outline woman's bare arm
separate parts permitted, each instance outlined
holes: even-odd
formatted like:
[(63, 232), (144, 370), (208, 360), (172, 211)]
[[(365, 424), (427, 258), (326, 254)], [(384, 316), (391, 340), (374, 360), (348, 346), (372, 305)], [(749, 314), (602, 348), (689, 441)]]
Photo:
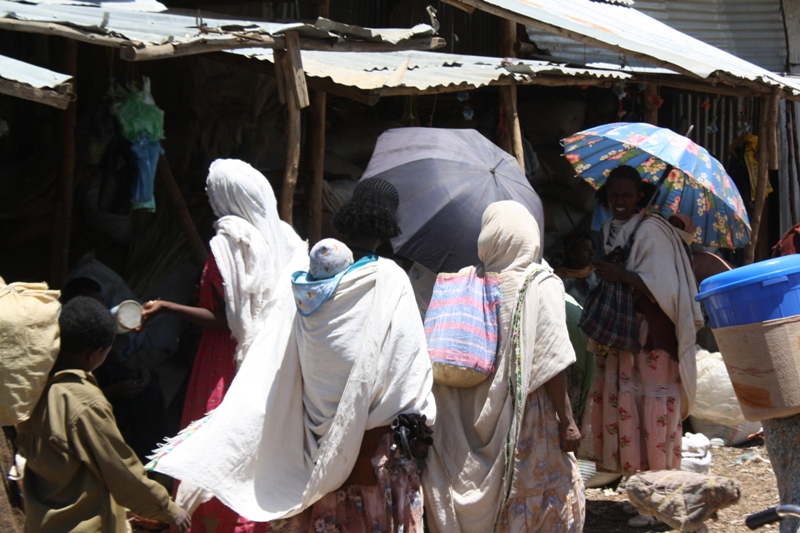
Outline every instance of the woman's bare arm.
[(567, 385), (565, 371), (562, 370), (547, 382), (544, 386), (556, 410), (559, 420), (559, 430), (560, 444), (563, 451), (568, 452), (572, 452), (577, 451), (581, 438), (580, 432), (573, 418), (571, 407), (567, 391)]
[(188, 321), (206, 328), (218, 330), (227, 330), (228, 326), (226, 316), (224, 310), (213, 311), (203, 308), (183, 305), (172, 302), (161, 300), (155, 300), (143, 304), (143, 319), (145, 322), (150, 319), (163, 313), (168, 313)]

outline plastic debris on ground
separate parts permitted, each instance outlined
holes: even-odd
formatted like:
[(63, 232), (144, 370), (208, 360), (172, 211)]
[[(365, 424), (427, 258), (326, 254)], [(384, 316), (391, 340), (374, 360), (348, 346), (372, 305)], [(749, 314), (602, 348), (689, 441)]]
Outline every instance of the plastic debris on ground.
[(701, 434), (686, 433), (682, 439), (682, 447), (681, 470), (698, 473), (708, 473), (712, 462), (711, 446), (711, 442), (705, 435)]

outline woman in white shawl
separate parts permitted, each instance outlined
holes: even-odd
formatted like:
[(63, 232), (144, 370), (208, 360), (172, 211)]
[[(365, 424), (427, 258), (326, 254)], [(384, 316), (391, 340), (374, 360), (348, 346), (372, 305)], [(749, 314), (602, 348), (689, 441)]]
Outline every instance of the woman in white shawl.
[(255, 340), (224, 401), (197, 430), (154, 461), (155, 469), (208, 491), (250, 521), (269, 522), (271, 531), (298, 533), (336, 532), (341, 533), (422, 533), (422, 501), (418, 467), (398, 446), (389, 427), (401, 414), (432, 422), (436, 413), (432, 390), (432, 371), (423, 328), (408, 277), (394, 262), (374, 255), (376, 245), (398, 231), (395, 218), (397, 191), (385, 181), (372, 178), (359, 184), (352, 199), (335, 218), (337, 228), (349, 235), (357, 262), (331, 279), (311, 280), (305, 271), (293, 274), (291, 292), (278, 294), (278, 305)]
[(590, 339), (588, 349), (596, 354), (594, 375), (585, 420), (590, 420), (594, 454), (588, 458), (604, 470), (630, 475), (638, 471), (680, 468), (681, 454), (682, 420), (690, 413), (694, 401), (696, 381), (695, 346), (696, 330), (704, 324), (701, 310), (694, 298), (697, 288), (688, 255), (678, 232), (659, 214), (646, 215), (640, 211), (651, 195), (645, 192), (645, 184), (635, 168), (623, 164), (612, 170), (605, 185), (598, 193), (598, 201), (611, 210), (612, 216), (603, 227), (602, 234), (605, 253), (625, 245), (641, 217), (646, 217), (635, 233), (629, 256), (624, 267), (602, 260), (596, 262), (596, 273), (607, 281), (622, 281), (632, 288), (636, 304), (641, 350), (635, 353), (602, 347)]
[(476, 387), (465, 389), (434, 385), (438, 413), (423, 483), (425, 490), (429, 526), (432, 532), (484, 533), (494, 531), (523, 532), (582, 531), (585, 505), (582, 482), (573, 452), (578, 446), (580, 434), (573, 420), (566, 389), (565, 369), (576, 360), (566, 326), (563, 283), (550, 270), (535, 262), (541, 247), (540, 229), (534, 219), (522, 205), (512, 201), (492, 203), (483, 214), (478, 250), (484, 272), (499, 272), (501, 297), (496, 372)]
[[(194, 363), (181, 420), (181, 429), (201, 418), (219, 405), (234, 378), (236, 372), (258, 329), (274, 306), (276, 287), (281, 277), (287, 281), (292, 272), (306, 263), (307, 246), (290, 227), (279, 219), (274, 193), (267, 179), (249, 164), (239, 160), (216, 160), (211, 164), (207, 181), (207, 192), (211, 206), (218, 219), (215, 224), (217, 232), (211, 241), (211, 253), (201, 278), (198, 308), (160, 300), (144, 304), (144, 318), (149, 319), (161, 313), (170, 313), (205, 327)], [(213, 499), (194, 512), (192, 532), (251, 532), (259, 530)]]

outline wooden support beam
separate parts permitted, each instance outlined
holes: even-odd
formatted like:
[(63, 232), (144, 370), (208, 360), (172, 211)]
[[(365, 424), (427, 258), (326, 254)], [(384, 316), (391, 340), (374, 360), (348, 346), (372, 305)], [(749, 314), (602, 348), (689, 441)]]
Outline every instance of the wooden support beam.
[(474, 13), (475, 8), (471, 6), (468, 6), (457, 0), (441, 0), (446, 4), (450, 5), (467, 13), (470, 14)]
[[(36, 88), (28, 85), (4, 79), (0, 79), (0, 93), (19, 98), (51, 106), (63, 110), (68, 108), (71, 99), (69, 94), (58, 92), (57, 90), (43, 89)], [(68, 90), (70, 86), (61, 86)]]
[[(69, 267), (69, 252), (73, 204), (74, 200), (75, 142), (75, 131), (77, 111), (77, 102), (71, 102), (65, 111), (59, 115), (59, 130), (58, 135), (60, 164), (58, 174), (56, 208), (52, 244), (52, 254), (50, 284), (51, 288), (61, 289), (65, 283)], [(70, 39), (64, 39), (61, 49), (63, 55), (62, 64), (60, 70), (65, 74), (72, 76), (74, 81), (77, 73), (77, 56), (78, 42)]]
[(707, 82), (677, 75), (660, 75), (656, 76), (638, 73), (634, 73), (633, 81), (648, 84), (654, 84), (662, 87), (666, 87), (690, 91), (738, 97), (756, 97), (761, 96), (764, 94), (746, 87), (734, 87), (718, 83), (713, 80)]
[[(755, 203), (751, 220), (752, 233), (750, 242), (745, 249), (744, 264), (752, 264), (755, 258), (755, 251), (758, 243), (766, 196), (766, 188), (771, 161), (770, 154), (771, 150), (770, 145), (777, 137), (777, 124), (779, 105), (781, 97), (781, 89), (775, 88), (770, 96), (762, 98), (758, 148), (758, 179), (755, 197)], [(776, 157), (775, 166), (777, 169), (777, 147), (775, 147)]]
[(170, 165), (166, 156), (162, 154), (158, 160), (157, 171), (158, 182), (162, 185), (166, 194), (167, 199), (173, 212), (176, 216), (189, 245), (196, 264), (201, 267), (205, 265), (208, 259), (208, 251), (192, 219), (183, 196), (172, 172)]
[[(517, 87), (513, 83), (513, 77), (509, 77), (509, 85), (500, 86), (499, 91), (504, 123), (506, 127), (506, 136), (501, 139), (501, 146), (509, 153), (515, 157), (524, 171), (524, 157), (520, 124), (517, 107)], [(503, 57), (516, 58), (517, 26), (515, 21), (500, 18), (501, 34), (500, 52)]]
[[(172, 58), (225, 50), (258, 47), (262, 48), (285, 49), (286, 45), (283, 36), (274, 36), (257, 33), (235, 33), (223, 38), (203, 39), (186, 43), (150, 45), (135, 41), (56, 23), (11, 19), (0, 19), (0, 30), (40, 34), (65, 38), (90, 44), (123, 49), (120, 53), (121, 58), (130, 61), (139, 61)], [(440, 37), (420, 37), (405, 40), (395, 44), (387, 42), (353, 41), (340, 42), (326, 39), (300, 39), (300, 47), (303, 50), (367, 52), (383, 52), (401, 50), (436, 50), (446, 46), (446, 41)]]
[[(301, 142), (301, 112), (298, 106), (296, 99), (287, 95), (286, 108), (286, 159), (282, 185), (280, 208), (280, 215), (282, 220), (291, 225), (293, 220), (294, 193), (297, 185)], [(290, 74), (285, 72), (286, 77)]]
[(286, 53), (282, 54), (283, 70), (287, 92), (287, 100), (290, 94), (295, 99), (298, 109), (302, 109), (310, 105), (310, 100), (306, 83), (306, 79), (302, 64), (302, 59), (299, 44), (299, 36), (297, 31), (289, 32), (285, 35), (286, 49)]
[(800, 65), (800, 3), (795, 0), (781, 0), (785, 28), (787, 39), (788, 65), (790, 73), (798, 73)]
[(285, 48), (284, 38), (258, 34), (236, 34), (225, 38), (206, 40), (200, 40), (187, 43), (170, 43), (158, 45), (136, 46), (124, 46), (120, 51), (120, 58), (127, 61), (144, 61), (178, 57), (241, 48)]
[(520, 124), (517, 108), (517, 89), (515, 85), (508, 85), (500, 88), (500, 93), (506, 127), (507, 127), (507, 138), (508, 152), (515, 157), (523, 170), (523, 172), (525, 168), (523, 147)]
[(659, 96), (659, 86), (652, 83), (650, 84), (645, 84), (644, 97), (645, 95), (645, 112), (644, 121), (653, 125), (658, 126), (658, 107), (653, 99)]
[[(255, 48), (289, 49), (286, 37), (257, 34), (236, 34), (224, 39), (202, 40), (185, 43), (141, 46), (121, 45), (120, 58), (129, 61), (143, 61), (164, 59), (236, 49)], [(446, 41), (438, 36), (412, 39), (395, 44), (384, 42), (352, 41), (339, 42), (317, 39), (298, 39), (297, 44), (299, 50), (353, 52), (385, 52), (401, 50), (433, 50), (445, 47)]]
[(501, 32), (500, 52), (502, 57), (516, 58), (516, 50), (517, 36), (516, 31), (517, 23), (512, 20), (501, 18), (500, 20), (501, 28)]
[(309, 200), (309, 229), (308, 234), (310, 247), (321, 239), (322, 231), (322, 205), (325, 151), (326, 147), (326, 133), (325, 129), (326, 119), (326, 106), (327, 96), (325, 92), (315, 90), (312, 94), (312, 106), (311, 161), (313, 176)]
[(286, 52), (283, 50), (274, 50), (274, 68), (273, 73), (276, 79), (277, 91), (278, 89), (279, 102), (285, 105), (287, 102), (287, 87), (285, 70), (284, 65)]
[(4, 30), (45, 35), (59, 37), (63, 37), (69, 40), (84, 42), (90, 44), (119, 48), (131, 42), (126, 39), (108, 36), (63, 25), (51, 23), (12, 19), (3, 17), (0, 21), (0, 30)]

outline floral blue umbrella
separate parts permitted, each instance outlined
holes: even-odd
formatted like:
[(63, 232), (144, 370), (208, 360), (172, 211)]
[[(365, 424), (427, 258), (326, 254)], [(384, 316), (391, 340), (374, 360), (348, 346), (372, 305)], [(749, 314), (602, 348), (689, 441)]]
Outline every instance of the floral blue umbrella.
[[(689, 139), (666, 128), (661, 128), (645, 123), (613, 123), (590, 128), (562, 140), (565, 156), (579, 175), (596, 189), (603, 185), (614, 166), (625, 164), (636, 168), (644, 179), (658, 183), (663, 170), (669, 165), (675, 167), (661, 184), (653, 206), (666, 216), (681, 214), (691, 217), (696, 226), (694, 242), (709, 246), (733, 249), (743, 247), (749, 242), (751, 231), (749, 220), (740, 193), (722, 165), (704, 149)], [(597, 230), (610, 215), (609, 211), (597, 208), (592, 226)]]

